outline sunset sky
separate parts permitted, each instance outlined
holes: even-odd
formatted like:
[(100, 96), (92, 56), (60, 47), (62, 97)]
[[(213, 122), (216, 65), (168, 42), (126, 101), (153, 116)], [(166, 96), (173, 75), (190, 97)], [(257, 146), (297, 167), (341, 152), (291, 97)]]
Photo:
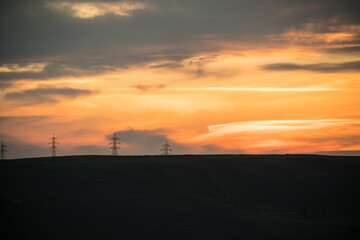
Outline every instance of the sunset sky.
[(110, 154), (107, 138), (116, 132), (122, 143), (120, 154), (158, 154), (162, 143), (168, 138), (175, 154), (196, 153), (304, 153), (346, 151), (360, 152), (360, 2), (347, 0), (142, 0), (110, 1), (17, 0), (0, 2), (0, 137), (8, 147), (8, 158), (51, 155), (47, 144), (54, 131), (60, 143), (57, 155), (80, 154)]

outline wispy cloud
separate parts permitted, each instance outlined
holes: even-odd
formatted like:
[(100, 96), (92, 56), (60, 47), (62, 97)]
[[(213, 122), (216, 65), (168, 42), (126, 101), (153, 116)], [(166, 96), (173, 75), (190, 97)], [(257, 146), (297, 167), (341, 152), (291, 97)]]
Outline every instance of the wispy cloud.
[(360, 137), (353, 131), (359, 131), (360, 127), (360, 121), (356, 119), (316, 119), (314, 120), (275, 120), (253, 121), (248, 121), (211, 125), (208, 126), (208, 133), (197, 136), (193, 140), (199, 143), (218, 141), (221, 145), (226, 146), (231, 149), (237, 148), (246, 149), (246, 152), (258, 153), (271, 152), (275, 153), (298, 152), (314, 152), (324, 150), (340, 150), (359, 149)]
[(49, 2), (45, 5), (49, 8), (56, 11), (60, 11), (70, 13), (73, 17), (87, 19), (105, 15), (110, 14), (127, 17), (131, 15), (133, 11), (147, 8), (145, 3), (129, 1), (115, 2), (102, 2), (98, 1), (92, 2), (93, 1), (85, 2), (70, 2), (64, 1), (66, 2)]
[(143, 92), (150, 91), (148, 90), (162, 89), (166, 87), (167, 86), (163, 84), (153, 85), (149, 85), (137, 84), (139, 85), (134, 85), (133, 87)]
[(39, 72), (43, 71), (47, 64), (45, 63), (33, 63), (24, 65), (14, 64), (5, 64), (1, 66), (0, 67), (0, 73), (3, 72)]
[(183, 67), (183, 65), (178, 63), (166, 62), (168, 63), (162, 63), (150, 65), (150, 68), (176, 68)]
[(360, 54), (360, 46), (352, 46), (348, 47), (336, 47), (324, 49), (323, 51), (328, 53), (339, 54), (352, 54), (356, 55)]
[(84, 96), (93, 94), (93, 91), (83, 89), (65, 88), (59, 88), (48, 87), (44, 88), (39, 88), (31, 89), (15, 92), (10, 92), (6, 93), (4, 99), (12, 101), (19, 102), (24, 105), (30, 105), (44, 103), (54, 103), (58, 102), (62, 98), (69, 99), (73, 99), (80, 96)]
[(350, 61), (352, 62), (331, 63), (327, 63), (305, 64), (283, 63), (270, 64), (264, 65), (262, 68), (266, 70), (285, 71), (291, 71), (302, 70), (318, 72), (342, 72), (347, 71), (356, 72), (360, 71), (360, 61)]
[(326, 120), (276, 120), (256, 121), (252, 121), (238, 122), (222, 124), (212, 125), (208, 126), (209, 132), (208, 134), (204, 135), (204, 137), (215, 136), (219, 136), (228, 134), (232, 134), (241, 132), (264, 131), (270, 130), (274, 131), (303, 129), (311, 129), (320, 128), (326, 126), (333, 125), (331, 126), (341, 125), (348, 121), (340, 119), (328, 119)]

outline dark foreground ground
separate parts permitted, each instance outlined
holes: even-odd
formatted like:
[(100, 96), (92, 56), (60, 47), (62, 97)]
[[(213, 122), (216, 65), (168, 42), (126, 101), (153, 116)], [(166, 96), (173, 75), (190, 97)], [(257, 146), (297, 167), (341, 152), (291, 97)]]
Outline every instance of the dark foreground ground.
[(77, 156), (0, 161), (0, 197), (1, 215), (0, 239), (163, 239), (360, 239), (360, 157), (337, 157), (306, 155), (214, 155), (210, 156), (173, 156), (169, 157), (151, 156)]

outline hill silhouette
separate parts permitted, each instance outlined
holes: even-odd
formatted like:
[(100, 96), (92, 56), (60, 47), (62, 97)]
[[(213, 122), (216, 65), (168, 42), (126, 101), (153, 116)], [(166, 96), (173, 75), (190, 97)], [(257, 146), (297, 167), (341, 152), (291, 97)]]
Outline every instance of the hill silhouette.
[(10, 160), (0, 162), (0, 196), (2, 225), (0, 235), (1, 239), (346, 239), (360, 237), (360, 219), (360, 157), (343, 157), (308, 155), (185, 155), (181, 156), (75, 156)]

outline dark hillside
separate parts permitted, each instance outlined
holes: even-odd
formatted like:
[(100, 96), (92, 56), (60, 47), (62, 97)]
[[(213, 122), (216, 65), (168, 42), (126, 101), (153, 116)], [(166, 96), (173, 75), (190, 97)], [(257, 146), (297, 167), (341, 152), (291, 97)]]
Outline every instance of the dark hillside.
[(0, 235), (0, 239), (352, 239), (360, 236), (360, 188), (360, 157), (338, 157), (307, 155), (220, 155), (198, 156), (190, 155), (165, 157), (155, 156), (75, 156), (48, 158), (9, 160), (0, 162), (0, 197), (2, 225)]

